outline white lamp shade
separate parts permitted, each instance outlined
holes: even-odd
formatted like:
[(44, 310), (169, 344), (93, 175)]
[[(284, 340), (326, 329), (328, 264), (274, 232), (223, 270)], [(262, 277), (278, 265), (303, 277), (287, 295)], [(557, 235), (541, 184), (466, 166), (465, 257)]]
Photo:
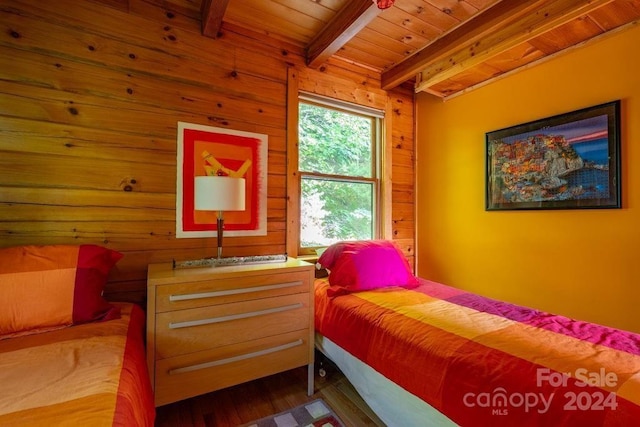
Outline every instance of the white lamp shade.
[(198, 176), (194, 178), (194, 210), (221, 211), (241, 211), (245, 209), (245, 178), (235, 178), (224, 176)]

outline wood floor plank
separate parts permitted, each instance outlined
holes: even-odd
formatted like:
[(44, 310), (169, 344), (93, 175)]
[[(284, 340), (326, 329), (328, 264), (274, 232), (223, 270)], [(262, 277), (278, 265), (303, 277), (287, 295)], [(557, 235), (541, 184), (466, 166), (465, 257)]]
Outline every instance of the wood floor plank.
[(384, 423), (375, 416), (341, 372), (332, 367), (325, 366), (327, 377), (320, 377), (316, 371), (314, 394), (307, 397), (307, 368), (303, 367), (199, 396), (157, 408), (156, 427), (191, 427), (195, 426), (214, 427), (235, 427), (241, 424), (282, 412), (319, 398), (323, 399), (343, 421), (347, 427), (384, 427)]

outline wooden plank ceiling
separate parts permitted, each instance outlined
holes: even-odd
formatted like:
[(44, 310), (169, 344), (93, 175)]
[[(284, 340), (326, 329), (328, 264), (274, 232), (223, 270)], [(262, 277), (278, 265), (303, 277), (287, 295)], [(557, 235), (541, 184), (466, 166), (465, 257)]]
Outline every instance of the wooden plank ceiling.
[(166, 6), (189, 11), (201, 17), (203, 34), (214, 38), (225, 31), (225, 27), (238, 27), (299, 46), (305, 50), (309, 67), (320, 67), (330, 56), (366, 67), (381, 74), (382, 88), (389, 89), (404, 84), (412, 84), (416, 91), (425, 91), (444, 98), (456, 95), (518, 69), (607, 35), (630, 28), (638, 23), (640, 16), (640, 0), (396, 0), (391, 7), (381, 11), (372, 0), (162, 0)]

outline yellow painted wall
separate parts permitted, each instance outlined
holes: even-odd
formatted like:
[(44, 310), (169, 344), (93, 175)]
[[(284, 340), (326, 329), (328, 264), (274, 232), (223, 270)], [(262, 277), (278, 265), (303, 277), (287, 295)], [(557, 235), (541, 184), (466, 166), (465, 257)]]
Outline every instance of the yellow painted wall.
[[(580, 319), (640, 332), (640, 109), (640, 28), (635, 28), (592, 44), (445, 102), (425, 93), (417, 96), (417, 259), (418, 275), (484, 295)], [(622, 209), (511, 211), (485, 211), (485, 133), (526, 122), (610, 101), (616, 99), (622, 100)]]

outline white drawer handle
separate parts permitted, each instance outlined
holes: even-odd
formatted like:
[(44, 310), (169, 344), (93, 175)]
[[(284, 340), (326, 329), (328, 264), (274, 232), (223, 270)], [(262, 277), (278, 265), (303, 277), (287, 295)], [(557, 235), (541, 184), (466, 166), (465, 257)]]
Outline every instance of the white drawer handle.
[(222, 365), (257, 357), (273, 353), (295, 347), (303, 344), (303, 339), (297, 339), (299, 340), (282, 345), (265, 349), (228, 358), (213, 361), (189, 366), (169, 370), (168, 372), (170, 375), (188, 372), (208, 368)]
[(290, 282), (278, 284), (244, 288), (227, 290), (198, 293), (185, 294), (181, 295), (170, 295), (169, 300), (170, 302), (217, 297), (224, 296), (241, 294), (279, 289), (303, 285), (303, 281), (296, 281), (294, 282)]
[(230, 315), (210, 318), (189, 321), (177, 322), (169, 322), (169, 329), (175, 329), (217, 323), (265, 315), (297, 309), (303, 307), (302, 303), (297, 303), (295, 304), (287, 305), (268, 309), (249, 312)]

